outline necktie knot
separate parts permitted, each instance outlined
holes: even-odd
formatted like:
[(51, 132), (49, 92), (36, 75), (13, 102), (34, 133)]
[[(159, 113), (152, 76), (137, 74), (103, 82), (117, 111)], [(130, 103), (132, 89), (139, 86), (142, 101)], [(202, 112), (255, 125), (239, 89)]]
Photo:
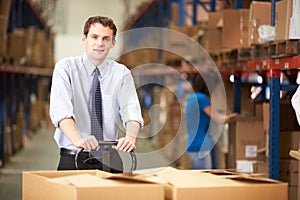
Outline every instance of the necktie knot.
[(100, 74), (99, 69), (96, 67), (94, 71), (94, 76), (97, 76), (95, 75), (99, 76)]

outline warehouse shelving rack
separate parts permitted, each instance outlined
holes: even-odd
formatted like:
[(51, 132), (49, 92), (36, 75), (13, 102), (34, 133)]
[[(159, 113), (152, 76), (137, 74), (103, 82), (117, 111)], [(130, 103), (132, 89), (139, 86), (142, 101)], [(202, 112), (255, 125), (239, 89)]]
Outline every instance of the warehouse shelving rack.
[[(296, 81), (295, 83), (297, 73), (292, 73), (293, 75), (290, 82), (292, 83), (291, 87), (280, 85), (280, 75), (282, 71), (292, 70), (297, 72), (300, 67), (300, 56), (288, 56), (290, 57), (270, 58), (251, 60), (241, 63), (232, 63), (227, 65), (219, 66), (218, 67), (223, 75), (228, 77), (232, 73), (235, 77), (235, 81), (233, 87), (234, 98), (233, 100), (234, 108), (233, 106), (234, 112), (241, 112), (241, 90), (242, 84), (241, 77), (243, 73), (258, 72), (263, 73), (264, 75), (268, 74), (270, 90), (270, 117), (269, 128), (270, 126), (269, 135), (269, 177), (275, 179), (279, 180), (279, 155), (280, 129), (279, 125), (280, 115), (280, 90), (294, 90), (297, 86)], [(163, 8), (162, 1), (158, 1), (159, 3), (160, 13), (159, 18), (151, 18), (160, 20), (160, 21), (165, 23), (166, 19), (162, 18), (167, 16), (167, 20), (171, 21), (171, 3), (178, 3), (179, 7), (178, 26), (184, 26), (184, 18), (186, 14), (185, 7), (185, 0), (169, 0), (167, 3), (167, 8)], [(197, 0), (192, 0), (188, 2), (193, 4), (193, 15), (188, 17), (193, 18), (193, 23), (196, 24), (197, 9), (196, 5), (201, 4), (206, 10), (206, 5), (210, 4), (210, 13), (215, 11), (216, 0), (212, 0), (208, 3)], [(147, 27), (149, 23), (149, 18), (140, 17), (140, 23), (133, 23), (132, 25), (126, 27), (126, 29), (141, 27), (139, 24), (142, 24)], [(271, 25), (275, 27), (275, 8), (277, 0), (269, 0), (272, 4), (271, 21)], [(234, 8), (239, 9), (243, 7), (243, 0), (236, 0), (234, 3)], [(147, 9), (142, 11), (141, 16), (145, 13), (147, 13)], [(161, 14), (166, 11), (168, 15)], [(161, 26), (165, 26), (165, 24), (160, 24)], [(237, 65), (243, 65), (241, 66), (237, 67)]]
[[(240, 112), (241, 94), (242, 81), (241, 80), (241, 74), (244, 73), (249, 74), (247, 73), (255, 72), (262, 75), (265, 80), (269, 79), (269, 83), (261, 83), (270, 86), (270, 101), (269, 142), (269, 177), (278, 180), (279, 178), (279, 157), (280, 135), (280, 91), (284, 90), (287, 91), (295, 91), (298, 86), (296, 82), (297, 77), (300, 66), (300, 56), (288, 56), (284, 57), (276, 57), (253, 60), (246, 61), (246, 68), (241, 69), (237, 69), (233, 66), (231, 70), (223, 69), (224, 74), (235, 74), (234, 91), (234, 112)], [(288, 71), (290, 72), (288, 77), (289, 81), (289, 86), (281, 84), (280, 78), (282, 72), (286, 72)]]
[[(280, 90), (296, 90), (295, 82), (291, 81), (294, 85), (290, 87), (285, 87), (280, 84), (280, 77), (282, 70), (297, 70), (300, 66), (300, 56), (293, 56), (291, 57), (273, 58), (254, 60), (250, 60), (243, 64), (238, 63), (230, 64), (232, 66), (224, 66), (224, 67), (228, 69), (222, 70), (223, 66), (218, 66), (224, 75), (227, 76), (230, 74), (234, 74), (235, 80), (233, 87), (233, 93), (234, 97), (233, 102), (233, 111), (240, 113), (241, 109), (241, 74), (244, 72), (248, 73), (254, 71), (269, 71), (264, 73), (265, 74), (269, 73), (270, 97), (270, 117), (269, 128), (270, 126), (269, 135), (269, 177), (278, 180), (279, 178), (279, 157), (280, 129), (279, 125), (280, 117)], [(184, 22), (184, 17), (185, 13), (184, 8), (184, 0), (174, 0), (180, 5), (179, 12), (179, 26), (183, 26)], [(271, 21), (271, 25), (275, 27), (275, 7), (277, 0), (270, 0), (272, 4)], [(190, 3), (193, 3), (193, 21), (195, 25), (195, 17), (197, 14), (197, 3), (200, 3), (202, 5), (200, 1), (194, 0)], [(240, 0), (236, 0), (234, 6), (237, 10), (243, 7), (243, 2)], [(211, 12), (215, 12), (215, 1), (210, 1)], [(236, 67), (236, 65), (242, 65), (245, 67)], [(289, 77), (295, 80), (295, 77)], [(298, 73), (292, 73), (295, 75)]]
[[(15, 115), (19, 110), (19, 103), (23, 101), (24, 107), (25, 120), (29, 125), (30, 117), (30, 93), (37, 93), (37, 86), (39, 78), (44, 78), (49, 79), (49, 83), (51, 82), (52, 70), (51, 68), (47, 68), (31, 66), (14, 65), (9, 61), (0, 63), (0, 160), (4, 167), (6, 159), (5, 156), (6, 141), (11, 141), (10, 147), (11, 153), (14, 154), (14, 135), (13, 120), (9, 121), (9, 126), (11, 131), (10, 140), (6, 140), (5, 132), (7, 121), (6, 117), (9, 116), (10, 119), (14, 119)], [(8, 28), (8, 34), (12, 33), (15, 28), (26, 28), (32, 26), (46, 31), (47, 35), (53, 34), (50, 27), (45, 20), (40, 9), (29, 0), (18, 0), (12, 1), (11, 5)], [(27, 128), (25, 124), (23, 134), (27, 134)]]

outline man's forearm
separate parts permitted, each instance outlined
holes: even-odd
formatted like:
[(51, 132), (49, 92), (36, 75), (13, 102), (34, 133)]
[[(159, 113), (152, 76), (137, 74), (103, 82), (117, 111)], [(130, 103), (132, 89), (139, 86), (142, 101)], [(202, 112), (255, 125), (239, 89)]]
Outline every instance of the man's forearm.
[(59, 124), (60, 127), (63, 132), (68, 138), (76, 147), (80, 147), (82, 143), (82, 139), (77, 129), (73, 118), (67, 118), (60, 121)]
[(140, 123), (139, 123), (136, 121), (128, 121), (126, 124), (126, 138), (130, 140), (135, 143), (136, 141), (136, 139), (140, 130)]

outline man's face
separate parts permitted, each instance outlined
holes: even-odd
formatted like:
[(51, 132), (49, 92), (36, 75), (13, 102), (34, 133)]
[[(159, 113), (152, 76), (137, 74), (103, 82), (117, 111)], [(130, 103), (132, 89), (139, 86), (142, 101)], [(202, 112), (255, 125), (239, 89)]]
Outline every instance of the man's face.
[(94, 23), (96, 24), (91, 25), (87, 36), (83, 35), (83, 36), (82, 40), (85, 45), (85, 51), (89, 59), (96, 65), (98, 65), (102, 63), (108, 54), (111, 48), (115, 46), (115, 41), (113, 38), (113, 31), (109, 27), (105, 27), (99, 23)]

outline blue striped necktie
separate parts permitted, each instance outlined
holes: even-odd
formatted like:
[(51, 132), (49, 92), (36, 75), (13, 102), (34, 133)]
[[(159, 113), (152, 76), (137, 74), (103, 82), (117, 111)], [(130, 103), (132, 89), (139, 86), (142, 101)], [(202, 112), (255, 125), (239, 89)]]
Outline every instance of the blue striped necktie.
[(98, 141), (103, 141), (103, 126), (102, 107), (102, 97), (101, 93), (100, 82), (98, 77), (99, 75), (99, 71), (97, 67), (94, 72), (94, 75), (91, 90), (91, 100), (92, 104), (91, 119), (91, 134), (95, 136)]

